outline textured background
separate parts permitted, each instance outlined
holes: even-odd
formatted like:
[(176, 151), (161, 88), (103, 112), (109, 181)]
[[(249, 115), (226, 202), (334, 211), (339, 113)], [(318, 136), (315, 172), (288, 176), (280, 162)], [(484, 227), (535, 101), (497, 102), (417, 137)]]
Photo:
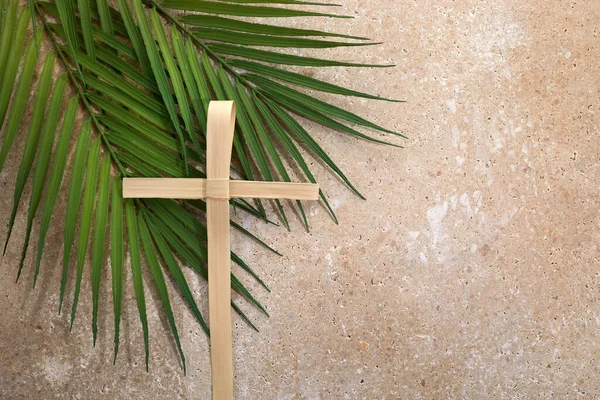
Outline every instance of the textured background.
[[(235, 389), (238, 398), (293, 399), (395, 399), (444, 398), (453, 399), (598, 398), (600, 394), (600, 324), (599, 187), (600, 167), (599, 54), (600, 1), (478, 1), (338, 0), (355, 20), (287, 20), (288, 25), (318, 27), (370, 37), (385, 44), (375, 47), (324, 52), (339, 59), (398, 64), (389, 69), (336, 68), (306, 71), (320, 78), (379, 95), (408, 100), (405, 105), (330, 96), (320, 96), (409, 135), (404, 150), (360, 142), (306, 123), (309, 129), (369, 199), (362, 202), (315, 162), (314, 167), (342, 223), (336, 227), (320, 205), (309, 205), (312, 233), (305, 233), (296, 217), (292, 233), (248, 219), (242, 221), (284, 254), (284, 258), (272, 255), (245, 239), (236, 238), (233, 245), (264, 278), (273, 291), (267, 294), (244, 276), (272, 315), (269, 319), (246, 306), (262, 332), (254, 332), (235, 318)], [(26, 215), (19, 213), (14, 239), (1, 263), (0, 296), (0, 398), (116, 399), (121, 398), (210, 398), (210, 375), (207, 339), (180, 301), (174, 301), (189, 372), (184, 377), (155, 295), (150, 297), (151, 373), (144, 373), (142, 336), (129, 285), (124, 315), (121, 354), (112, 367), (112, 304), (109, 297), (110, 279), (104, 282), (98, 347), (92, 348), (89, 285), (85, 288), (74, 330), (68, 334), (68, 315), (57, 316), (63, 212), (58, 210), (49, 234), (45, 264), (37, 289), (32, 292), (32, 261), (29, 257), (22, 281), (13, 284)], [(15, 151), (0, 179), (0, 237), (5, 237), (18, 161)], [(205, 298), (205, 286), (192, 276), (198, 298)]]

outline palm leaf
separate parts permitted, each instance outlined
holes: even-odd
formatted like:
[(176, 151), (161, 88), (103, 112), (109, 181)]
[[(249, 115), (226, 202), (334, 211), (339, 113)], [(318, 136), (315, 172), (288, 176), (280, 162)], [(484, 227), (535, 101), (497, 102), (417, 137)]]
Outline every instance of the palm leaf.
[(138, 224), (133, 200), (130, 199), (126, 201), (126, 218), (128, 230), (128, 237), (130, 260), (134, 290), (139, 315), (143, 330), (143, 337), (145, 349), (145, 361), (146, 371), (148, 371), (149, 350), (148, 327), (142, 274), (141, 267), (141, 252), (139, 244)]
[[(154, 28), (162, 57), (170, 78), (172, 87), (176, 97), (179, 110), (184, 122), (187, 133), (196, 148), (198, 153), (202, 153), (200, 147), (191, 116), (190, 108), (188, 104), (186, 91), (177, 65), (170, 49), (162, 23), (155, 9), (151, 13), (152, 24)], [(179, 124), (178, 118), (172, 122)]]
[[(124, 233), (126, 229), (134, 295), (143, 332), (146, 371), (149, 363), (149, 336), (141, 258), (142, 250), (185, 369), (185, 361), (162, 268), (166, 271), (202, 329), (209, 332), (179, 264), (187, 265), (197, 274), (207, 280), (207, 228), (195, 216), (207, 212), (204, 201), (127, 200), (123, 209), (120, 178), (127, 176), (204, 177), (206, 116), (210, 99), (234, 99), (239, 106), (231, 171), (232, 178), (292, 181), (291, 167), (298, 166), (299, 180), (317, 182), (301, 149), (330, 168), (356, 195), (363, 196), (294, 116), (309, 118), (325, 127), (381, 144), (387, 141), (364, 134), (363, 129), (389, 134), (397, 133), (306, 93), (304, 89), (382, 101), (386, 99), (286, 70), (285, 65), (312, 67), (386, 67), (390, 66), (354, 63), (281, 53), (277, 48), (319, 48), (373, 45), (366, 38), (315, 29), (287, 27), (235, 17), (349, 17), (317, 11), (276, 5), (329, 6), (333, 4), (297, 0), (152, 0), (116, 1), (117, 10), (108, 0), (77, 0), (31, 1), (19, 14), (18, 0), (0, 0), (0, 128), (6, 120), (0, 153), (0, 171), (19, 132), (26, 132), (25, 145), (20, 161), (5, 246), (6, 250), (27, 180), (33, 169), (32, 187), (18, 277), (24, 265), (29, 241), (38, 209), (42, 208), (34, 276), (34, 286), (40, 270), (46, 238), (65, 174), (70, 176), (64, 233), (64, 249), (60, 289), (59, 314), (66, 294), (71, 251), (77, 231), (75, 287), (71, 312), (71, 328), (77, 312), (83, 274), (91, 239), (92, 336), (95, 345), (106, 240), (109, 235), (114, 323), (114, 362), (118, 353), (124, 277)], [(258, 201), (232, 200), (233, 209), (270, 222), (268, 216), (272, 211)], [(259, 300), (232, 274), (231, 287), (258, 310), (269, 315)], [(267, 290), (267, 285), (242, 258), (233, 252), (230, 258)], [(41, 31), (34, 29), (40, 20), (53, 50), (40, 56)], [(29, 129), (21, 127), (31, 92), (36, 92)], [(51, 92), (52, 75), (57, 57), (66, 74), (57, 79)], [(271, 251), (276, 251), (234, 221), (231, 225)], [(284, 225), (291, 229), (283, 202), (273, 202)], [(237, 304), (230, 303), (236, 312), (251, 328), (258, 330)], [(303, 224), (308, 228), (308, 219), (302, 203), (296, 202)], [(80, 129), (75, 129), (76, 114), (82, 112), (87, 118)], [(76, 136), (72, 162), (67, 164), (71, 136)], [(322, 190), (319, 195), (336, 223), (337, 219)], [(35, 75), (38, 56), (44, 61), (40, 76)], [(65, 101), (67, 81), (76, 95)], [(188, 11), (183, 17), (174, 17), (169, 9)], [(27, 44), (29, 27), (35, 32)]]
[[(15, 81), (25, 39), (29, 21), (29, 9), (24, 9), (20, 14), (14, 30), (14, 39), (10, 36), (10, 50), (9, 50), (1, 72), (0, 95), (0, 126), (2, 125), (7, 113), (12, 91)], [(4, 142), (2, 148), (2, 154), (6, 154), (12, 143), (14, 136), (5, 135)], [(23, 75), (20, 81), (24, 83), (17, 88), (17, 93), (23, 95), (23, 91), (29, 89), (29, 85), (27, 81), (27, 75)], [(29, 59), (24, 66), (28, 69), (30, 75), (33, 71), (33, 67), (36, 59)], [(22, 114), (22, 108), (13, 112), (15, 120), (20, 121)], [(0, 157), (0, 171), (2, 168), (6, 155)], [(37, 54), (33, 45), (34, 52), (30, 52), (30, 57), (35, 57)], [(9, 25), (6, 29), (13, 29)], [(29, 50), (33, 46), (27, 46)]]
[[(50, 151), (41, 151), (38, 156), (33, 179), (32, 190), (29, 203), (26, 232), (17, 274), (17, 281), (19, 279), (25, 260), (34, 219), (43, 194), (51, 153)], [(66, 84), (66, 76), (62, 75), (56, 82), (47, 112), (46, 119), (43, 130), (40, 145), (41, 149), (50, 149), (54, 143), (55, 133), (57, 128), (60, 111)]]
[[(16, 184), (14, 192), (13, 205), (6, 239), (3, 251), (5, 253), (11, 234), (20, 200), (36, 154), (45, 110), (51, 83), (53, 69), (55, 60), (54, 53), (52, 53), (47, 56), (37, 87), (36, 99), (34, 104), (32, 116), (24, 150), (16, 180)], [(8, 150), (5, 150), (6, 144), (2, 145), (2, 152), (8, 154)], [(8, 136), (5, 133), (5, 143)], [(29, 58), (26, 55), (25, 59)]]
[(96, 3), (101, 26), (102, 30), (109, 35), (114, 35), (113, 28), (113, 24), (110, 12), (109, 6), (106, 0), (96, 0)]
[(82, 126), (80, 135), (77, 141), (74, 160), (71, 169), (71, 177), (69, 193), (66, 209), (67, 209), (64, 233), (64, 240), (63, 265), (60, 289), (59, 315), (61, 313), (67, 280), (68, 268), (73, 241), (77, 224), (77, 219), (79, 211), (85, 171), (85, 163), (87, 156), (90, 143), (91, 129), (91, 124), (89, 119)]
[(243, 32), (247, 33), (267, 35), (290, 36), (294, 37), (299, 36), (312, 36), (335, 37), (360, 40), (369, 40), (366, 38), (339, 34), (322, 31), (305, 29), (289, 28), (278, 26), (240, 21), (229, 18), (217, 17), (219, 16), (192, 14), (194, 15), (186, 15), (180, 18), (181, 22), (189, 25), (207, 28), (212, 28), (223, 29), (229, 31)]
[[(276, 137), (278, 142), (281, 143), (291, 156), (311, 183), (316, 183), (316, 180), (299, 150), (289, 135), (278, 122), (275, 116), (264, 102), (259, 98), (255, 98), (256, 105), (261, 115), (266, 122), (271, 131)], [(338, 222), (337, 218), (322, 190), (320, 190), (320, 197), (337, 225)], [(337, 169), (337, 166), (331, 162), (333, 166)], [(285, 118), (281, 118), (282, 121)], [(306, 218), (305, 223), (307, 224)]]
[[(176, 56), (179, 69), (180, 69), (183, 81), (187, 90), (187, 94), (183, 90), (182, 97), (189, 95), (196, 117), (196, 121), (204, 133), (206, 130), (205, 123), (208, 100), (210, 96), (207, 90), (203, 98), (194, 76), (189, 58), (196, 55), (188, 56), (185, 49), (185, 43), (179, 31), (174, 26), (171, 32), (171, 39)], [(192, 131), (194, 122), (191, 121), (191, 115), (188, 115), (189, 120), (185, 124), (191, 126)], [(197, 144), (198, 153), (202, 154), (196, 139), (195, 145)]]
[(162, 302), (167, 319), (176, 342), (177, 347), (182, 363), (185, 375), (186, 371), (185, 355), (184, 356), (174, 318), (166, 285), (162, 271), (158, 260), (157, 253), (152, 242), (152, 239), (145, 220), (142, 214), (138, 214), (138, 223), (140, 236), (143, 246), (149, 270), (154, 280), (157, 290)]
[(98, 192), (92, 250), (92, 295), (93, 303), (92, 322), (93, 344), (95, 346), (97, 335), (97, 318), (99, 298), (100, 283), (105, 246), (110, 192), (110, 158), (106, 155), (102, 162)]
[(130, 8), (126, 0), (117, 0), (120, 13), (121, 16), (127, 31), (127, 35), (130, 39), (140, 65), (146, 76), (152, 77), (152, 68), (145, 49), (143, 40), (140, 32), (134, 21)]
[(97, 137), (94, 141), (91, 147), (87, 162), (82, 210), (77, 247), (77, 273), (73, 304), (72, 303), (70, 330), (72, 328), (76, 314), (84, 267), (87, 254), (92, 222), (95, 198), (98, 175), (98, 171), (100, 156), (100, 141)]
[(364, 199), (364, 197), (355, 187), (339, 168), (330, 158), (327, 154), (301, 125), (293, 118), (281, 107), (274, 102), (266, 98), (267, 105), (268, 103), (275, 117), (279, 118), (296, 137), (300, 142), (306, 145), (309, 149), (321, 159), (356, 193), (360, 197)]
[(114, 311), (114, 325), (115, 329), (114, 338), (114, 354), (113, 363), (115, 363), (119, 348), (120, 319), (122, 306), (124, 253), (123, 236), (123, 202), (122, 193), (121, 176), (117, 175), (113, 181), (113, 187), (111, 208), (110, 253), (113, 301)]
[(320, 80), (296, 73), (254, 62), (243, 60), (232, 60), (231, 65), (238, 68), (264, 76), (269, 76), (275, 79), (311, 89), (329, 93), (359, 97), (368, 99), (383, 100), (393, 102), (400, 102), (397, 100), (392, 100), (352, 90), (336, 85), (324, 82)]
[(34, 287), (36, 282), (40, 267), (46, 236), (59, 192), (63, 177), (67, 158), (67, 152), (75, 121), (78, 103), (78, 97), (74, 96), (69, 101), (64, 116), (61, 130), (56, 148), (52, 169), (42, 213), (42, 219), (40, 225), (36, 266), (34, 277)]
[(321, 49), (325, 48), (346, 47), (367, 46), (379, 44), (380, 43), (362, 42), (341, 42), (301, 38), (258, 34), (246, 33), (242, 35), (238, 32), (219, 29), (207, 28), (192, 31), (196, 37), (203, 40), (212, 40), (218, 42), (232, 43), (237, 45), (258, 46), (290, 48), (312, 48)]
[(231, 3), (241, 3), (272, 4), (283, 4), (304, 5), (330, 6), (338, 6), (340, 5), (315, 2), (311, 2), (296, 0), (214, 0), (217, 1), (225, 1)]
[(62, 23), (65, 28), (66, 35), (68, 39), (69, 45), (73, 50), (79, 48), (77, 29), (75, 18), (75, 8), (73, 2), (66, 0), (56, 0), (55, 3)]
[(253, 74), (243, 74), (243, 77), (255, 83), (265, 90), (262, 92), (273, 99), (276, 97), (284, 97), (289, 107), (298, 110), (305, 109), (320, 114), (347, 121), (354, 124), (366, 127), (383, 132), (403, 136), (393, 131), (389, 130), (347, 111), (317, 99), (286, 86), (275, 82), (261, 75)]
[(200, 312), (178, 262), (173, 255), (172, 251), (167, 244), (161, 233), (154, 223), (150, 222), (149, 227), (157, 247), (163, 259), (182, 294), (185, 300), (204, 331), (208, 334), (208, 327), (204, 320), (204, 319)]
[(298, 17), (315, 16), (339, 18), (351, 18), (340, 15), (298, 10), (273, 7), (255, 6), (251, 6), (232, 4), (218, 2), (199, 0), (165, 0), (160, 4), (164, 7), (174, 9), (190, 11), (195, 11), (212, 14), (252, 17)]
[[(2, 12), (2, 36), (0, 39), (0, 71), (5, 71), (6, 64), (10, 50), (15, 29), (18, 7), (18, 0), (8, 0), (6, 4), (3, 3)], [(0, 92), (0, 93), (5, 94), (5, 92)]]
[(187, 153), (183, 133), (180, 127), (172, 91), (168, 83), (167, 76), (163, 67), (157, 47), (152, 34), (151, 29), (140, 0), (133, 0), (135, 12), (150, 63), (161, 94), (172, 121), (174, 127), (181, 144), (181, 150), (185, 164), (186, 172), (186, 176), (189, 172), (187, 158)]
[[(61, 27), (67, 40), (68, 45), (73, 53), (79, 48), (79, 37), (77, 30), (75, 11), (75, 5), (73, 1), (67, 0), (55, 0), (55, 2), (59, 18), (62, 24)], [(79, 68), (77, 73), (80, 73)]]
[(316, 67), (368, 67), (372, 68), (383, 67), (391, 67), (394, 65), (385, 65), (363, 64), (343, 62), (314, 58), (305, 56), (301, 56), (251, 48), (220, 43), (213, 43), (206, 45), (210, 50), (218, 54), (247, 58), (271, 63), (297, 66)]
[(87, 54), (90, 58), (94, 59), (96, 58), (95, 49), (95, 45), (94, 41), (92, 20), (89, 0), (78, 0), (78, 8), (81, 24), (80, 23), (83, 37), (85, 49)]

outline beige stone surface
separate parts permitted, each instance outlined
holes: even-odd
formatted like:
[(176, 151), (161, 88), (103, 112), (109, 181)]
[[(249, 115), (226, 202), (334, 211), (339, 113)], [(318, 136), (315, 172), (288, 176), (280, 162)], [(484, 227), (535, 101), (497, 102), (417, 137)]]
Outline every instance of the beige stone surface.
[[(332, 68), (310, 71), (314, 76), (356, 89), (408, 101), (398, 104), (330, 96), (319, 96), (408, 135), (404, 150), (366, 143), (305, 123), (368, 199), (362, 202), (315, 161), (314, 166), (341, 222), (335, 226), (320, 205), (308, 205), (312, 230), (306, 234), (295, 217), (292, 233), (245, 218), (239, 219), (284, 254), (283, 258), (268, 253), (253, 243), (236, 235), (233, 246), (264, 278), (273, 291), (269, 294), (240, 273), (272, 315), (270, 319), (245, 306), (262, 332), (253, 332), (236, 316), (234, 339), (235, 391), (239, 399), (459, 399), (598, 398), (600, 394), (600, 257), (599, 252), (600, 96), (600, 1), (479, 1), (338, 0), (355, 20), (290, 20), (289, 24), (318, 26), (384, 41), (382, 46), (322, 52), (341, 59), (397, 64), (389, 69)], [(46, 261), (37, 288), (32, 291), (33, 260), (29, 256), (23, 278), (16, 286), (14, 280), (26, 217), (24, 209), (18, 215), (15, 237), (1, 261), (0, 332), (0, 397), (47, 399), (138, 399), (210, 398), (210, 378), (208, 341), (179, 299), (174, 302), (189, 373), (184, 377), (156, 296), (149, 296), (151, 350), (150, 373), (144, 372), (142, 338), (129, 279), (120, 356), (112, 366), (112, 304), (109, 279), (103, 283), (99, 343), (92, 349), (89, 283), (87, 278), (74, 330), (68, 333), (68, 313), (57, 316), (63, 213), (59, 208), (49, 234)], [(5, 237), (18, 161), (15, 152), (0, 177), (0, 238)], [(205, 299), (205, 285), (190, 274), (198, 298)], [(68, 311), (73, 297), (70, 293), (65, 300)], [(65, 192), (58, 205), (64, 209)]]

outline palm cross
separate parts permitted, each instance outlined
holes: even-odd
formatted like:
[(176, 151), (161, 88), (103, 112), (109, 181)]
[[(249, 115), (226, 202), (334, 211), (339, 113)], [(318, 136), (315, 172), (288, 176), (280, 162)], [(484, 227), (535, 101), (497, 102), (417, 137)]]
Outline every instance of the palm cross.
[(248, 198), (318, 200), (319, 187), (315, 184), (229, 180), (229, 173), (235, 122), (235, 104), (230, 101), (214, 101), (209, 104), (207, 126), (206, 179), (188, 178), (124, 178), (123, 183), (123, 198), (155, 198), (206, 199), (208, 243), (208, 269), (211, 360), (213, 389), (213, 400), (233, 399), (232, 331), (230, 302), (231, 298), (230, 264), (229, 198)]

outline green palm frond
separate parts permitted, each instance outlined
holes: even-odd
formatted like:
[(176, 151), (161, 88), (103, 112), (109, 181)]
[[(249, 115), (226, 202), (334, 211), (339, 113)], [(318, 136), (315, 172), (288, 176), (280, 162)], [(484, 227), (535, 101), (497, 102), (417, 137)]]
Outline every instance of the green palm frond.
[[(70, 315), (71, 328), (76, 319), (85, 267), (90, 251), (93, 344), (96, 344), (102, 273), (109, 252), (114, 318), (114, 362), (118, 356), (121, 313), (124, 293), (125, 257), (129, 259), (135, 297), (143, 332), (146, 370), (149, 362), (149, 335), (142, 269), (147, 266), (164, 309), (185, 370), (185, 361), (171, 304), (174, 297), (168, 292), (164, 274), (168, 274), (202, 330), (210, 334), (181, 266), (186, 266), (207, 280), (207, 237), (205, 224), (196, 218), (207, 210), (202, 200), (122, 200), (121, 178), (131, 176), (160, 177), (204, 177), (207, 106), (212, 99), (233, 100), (239, 105), (231, 173), (232, 179), (316, 181), (306, 154), (320, 161), (358, 196), (364, 196), (296, 118), (301, 117), (358, 139), (398, 146), (371, 133), (402, 135), (317, 98), (305, 90), (395, 102), (287, 70), (285, 66), (326, 67), (390, 67), (316, 58), (280, 52), (284, 48), (309, 48), (360, 47), (376, 44), (362, 37), (308, 29), (284, 27), (237, 17), (349, 17), (328, 12), (333, 4), (295, 0), (117, 0), (115, 9), (108, 0), (69, 0), (37, 1), (1, 0), (0, 5), (0, 171), (19, 133), (24, 136), (4, 252), (8, 244), (27, 182), (32, 174), (24, 243), (16, 275), (21, 277), (35, 221), (41, 220), (33, 276), (34, 286), (42, 265), (46, 237), (61, 188), (68, 192), (66, 219), (63, 223), (64, 243), (58, 312), (62, 310), (68, 279), (76, 281)], [(285, 204), (276, 200), (274, 211), (260, 201), (232, 200), (234, 208), (269, 223), (278, 218), (288, 230), (291, 226), (290, 215), (299, 215), (307, 230), (310, 224), (301, 202)], [(267, 316), (267, 310), (234, 274), (231, 288)], [(269, 288), (243, 259), (232, 251), (231, 259), (265, 289)], [(267, 249), (279, 254), (256, 236), (232, 220), (232, 226)], [(258, 330), (239, 305), (232, 302), (233, 309), (251, 328)], [(336, 223), (337, 219), (323, 190), (319, 196)], [(27, 102), (33, 103), (29, 126), (24, 125)], [(66, 73), (53, 80), (57, 65)], [(76, 114), (83, 115), (84, 123), (78, 124)], [(66, 162), (72, 147), (72, 162)], [(63, 182), (64, 175), (70, 176), (69, 183)]]

